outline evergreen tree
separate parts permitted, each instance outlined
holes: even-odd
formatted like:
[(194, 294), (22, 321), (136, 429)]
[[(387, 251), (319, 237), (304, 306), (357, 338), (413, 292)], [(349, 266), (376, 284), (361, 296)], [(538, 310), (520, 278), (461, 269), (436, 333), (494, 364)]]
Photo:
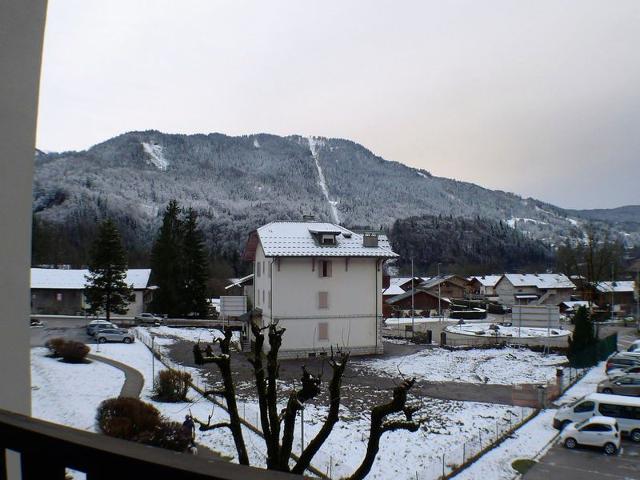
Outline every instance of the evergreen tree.
[(206, 317), (208, 306), (207, 298), (208, 264), (208, 260), (203, 235), (201, 231), (198, 227), (197, 218), (197, 213), (194, 209), (189, 208), (184, 221), (183, 255), (184, 282), (182, 296), (182, 312), (188, 315), (193, 314), (201, 318)]
[(578, 309), (574, 317), (574, 323), (575, 327), (572, 335), (569, 341), (568, 357), (572, 366), (581, 368), (595, 365), (597, 361), (596, 347), (597, 339), (594, 332), (593, 324), (589, 317), (587, 309), (583, 306)]
[(181, 296), (183, 289), (183, 275), (182, 234), (183, 226), (180, 217), (180, 209), (176, 200), (171, 200), (165, 211), (162, 224), (152, 250), (151, 266), (152, 270), (152, 281), (158, 288), (154, 293), (152, 308), (154, 312), (171, 316), (178, 316), (181, 312)]
[(89, 313), (94, 314), (104, 311), (109, 321), (111, 313), (126, 314), (128, 305), (135, 299), (132, 287), (126, 284), (127, 265), (126, 254), (117, 228), (111, 220), (107, 219), (99, 226), (98, 235), (92, 246), (90, 253), (89, 274), (86, 278), (88, 283), (85, 289), (85, 296), (90, 306)]

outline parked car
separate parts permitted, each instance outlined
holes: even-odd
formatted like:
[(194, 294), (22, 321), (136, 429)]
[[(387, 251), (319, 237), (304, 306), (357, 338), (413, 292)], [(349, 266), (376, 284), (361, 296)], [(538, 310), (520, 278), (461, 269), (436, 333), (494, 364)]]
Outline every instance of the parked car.
[(640, 396), (640, 375), (632, 374), (605, 380), (599, 383), (597, 389), (599, 393), (633, 396)]
[(135, 319), (136, 323), (145, 324), (154, 324), (154, 325), (163, 323), (163, 319), (160, 317), (151, 313), (142, 313), (136, 316), (135, 315)]
[(86, 331), (89, 336), (94, 336), (97, 329), (102, 328), (119, 328), (114, 323), (104, 320), (92, 320), (87, 326)]
[(627, 368), (640, 365), (640, 356), (627, 353), (623, 352), (624, 353), (619, 353), (611, 357), (607, 360), (606, 367), (606, 372), (616, 369), (620, 369)]
[(96, 339), (98, 343), (115, 342), (131, 343), (135, 341), (134, 337), (129, 331), (122, 329), (113, 328), (111, 329), (100, 329), (96, 334)]
[(554, 428), (563, 429), (568, 425), (574, 422), (579, 422), (594, 416), (603, 416), (616, 419), (622, 434), (627, 435), (635, 442), (640, 442), (640, 398), (627, 396), (598, 393), (592, 393), (570, 405), (562, 406), (556, 411), (553, 422)]
[(640, 340), (636, 340), (628, 347), (627, 352), (631, 353), (634, 352), (640, 352)]
[(606, 373), (610, 380), (611, 379), (632, 374), (640, 374), (640, 365), (636, 365), (631, 367), (618, 369), (613, 369)]
[(602, 416), (594, 416), (582, 421), (578, 423), (571, 423), (563, 430), (560, 436), (563, 443), (566, 448), (573, 449), (580, 445), (601, 447), (607, 455), (612, 455), (616, 454), (620, 447), (621, 442), (619, 429), (616, 419)]

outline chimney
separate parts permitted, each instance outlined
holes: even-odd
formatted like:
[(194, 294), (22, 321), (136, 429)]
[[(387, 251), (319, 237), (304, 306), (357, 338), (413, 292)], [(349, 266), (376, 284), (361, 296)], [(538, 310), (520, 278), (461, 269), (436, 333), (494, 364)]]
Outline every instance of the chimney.
[(310, 214), (304, 214), (303, 217), (303, 221), (306, 222), (314, 222), (315, 220), (315, 216)]
[(378, 235), (374, 233), (364, 233), (363, 236), (363, 246), (366, 247), (378, 247)]

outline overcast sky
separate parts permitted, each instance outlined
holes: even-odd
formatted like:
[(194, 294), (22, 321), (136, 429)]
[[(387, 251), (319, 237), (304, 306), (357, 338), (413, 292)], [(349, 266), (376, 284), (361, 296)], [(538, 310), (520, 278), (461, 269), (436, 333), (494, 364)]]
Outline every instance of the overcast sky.
[(296, 134), (347, 138), (360, 143), (380, 156), (449, 177), (545, 200), (563, 207), (596, 208), (640, 203), (640, 0), (515, 1), (269, 1), (49, 0), (40, 101), (38, 147), (49, 150), (83, 149), (125, 131), (153, 129), (171, 133), (221, 133), (236, 135), (264, 132), (283, 135)]

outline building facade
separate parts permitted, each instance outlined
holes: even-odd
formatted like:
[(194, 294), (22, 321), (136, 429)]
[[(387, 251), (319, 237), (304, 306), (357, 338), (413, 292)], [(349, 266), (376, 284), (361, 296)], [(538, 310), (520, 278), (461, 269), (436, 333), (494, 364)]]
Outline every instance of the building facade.
[(546, 273), (544, 274), (504, 274), (495, 287), (495, 292), (498, 297), (500, 302), (504, 305), (558, 305), (563, 302), (571, 300), (571, 296), (575, 289), (575, 286), (567, 276), (563, 274)]
[(245, 251), (245, 259), (253, 262), (254, 276), (254, 307), (261, 310), (263, 327), (275, 322), (286, 329), (281, 349), (284, 357), (301, 357), (319, 355), (328, 352), (331, 347), (337, 347), (350, 351), (352, 355), (381, 353), (383, 348), (380, 333), (383, 315), (382, 308), (383, 266), (385, 261), (398, 256), (391, 249), (385, 235), (358, 234), (334, 224), (314, 222), (272, 222), (251, 233)]

